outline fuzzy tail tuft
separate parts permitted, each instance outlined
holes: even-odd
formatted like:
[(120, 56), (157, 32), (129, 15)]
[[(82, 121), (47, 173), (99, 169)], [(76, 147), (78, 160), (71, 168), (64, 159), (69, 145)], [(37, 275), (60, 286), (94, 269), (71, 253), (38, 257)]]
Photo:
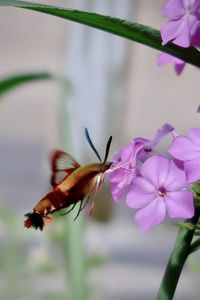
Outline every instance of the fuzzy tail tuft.
[(24, 227), (28, 228), (33, 227), (33, 228), (38, 229), (38, 228), (42, 231), (45, 224), (43, 218), (40, 214), (36, 212), (31, 212), (33, 213), (28, 213), (25, 215), (27, 218), (24, 222)]

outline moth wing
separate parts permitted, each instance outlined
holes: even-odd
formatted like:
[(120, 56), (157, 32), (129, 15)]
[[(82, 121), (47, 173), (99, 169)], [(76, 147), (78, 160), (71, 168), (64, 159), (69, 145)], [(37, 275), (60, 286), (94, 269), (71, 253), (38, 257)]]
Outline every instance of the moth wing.
[(52, 155), (51, 160), (51, 169), (52, 173), (50, 182), (53, 187), (57, 186), (59, 184), (76, 169), (80, 167), (80, 164), (69, 154), (63, 151), (59, 150), (55, 150)]
[(104, 175), (102, 174), (98, 174), (94, 180), (95, 180), (94, 184), (90, 192), (91, 193), (88, 193), (84, 199), (85, 201), (85, 203), (84, 208), (87, 204), (87, 203), (91, 202), (90, 212), (88, 213), (92, 214), (93, 211), (95, 206), (96, 197), (98, 193), (101, 189), (103, 185), (104, 179)]

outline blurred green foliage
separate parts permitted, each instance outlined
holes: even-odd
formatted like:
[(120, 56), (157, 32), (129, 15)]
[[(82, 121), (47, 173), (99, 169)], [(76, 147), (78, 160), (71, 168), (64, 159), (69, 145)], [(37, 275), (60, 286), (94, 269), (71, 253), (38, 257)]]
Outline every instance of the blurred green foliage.
[(0, 96), (1, 96), (19, 86), (22, 85), (32, 82), (40, 80), (48, 80), (53, 79), (53, 77), (50, 73), (44, 72), (38, 72), (32, 73), (28, 72), (30, 73), (25, 73), (12, 75), (1, 79), (0, 82)]
[[(1, 299), (6, 300), (33, 300), (65, 300), (69, 299), (70, 290), (68, 268), (68, 253), (66, 240), (68, 239), (68, 232), (65, 219), (67, 217), (55, 217), (55, 222), (45, 229), (46, 233), (24, 228), (22, 216), (19, 212), (14, 211), (1, 205), (0, 208), (0, 277)], [(106, 261), (97, 253), (93, 253), (85, 257), (85, 264), (88, 271), (92, 268), (101, 266)]]

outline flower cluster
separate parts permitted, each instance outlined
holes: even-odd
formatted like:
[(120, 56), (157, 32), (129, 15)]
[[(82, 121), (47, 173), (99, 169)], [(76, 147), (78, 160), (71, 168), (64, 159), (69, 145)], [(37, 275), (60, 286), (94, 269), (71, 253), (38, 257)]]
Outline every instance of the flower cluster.
[[(176, 134), (173, 127), (168, 124), (164, 124), (157, 132), (154, 138), (150, 140), (143, 138), (136, 138), (132, 140), (130, 144), (122, 148), (114, 155), (113, 159), (112, 172), (109, 177), (111, 184), (111, 192), (113, 199), (118, 203), (125, 195), (127, 205), (131, 208), (136, 209), (135, 217), (135, 221), (141, 230), (147, 231), (156, 225), (161, 223), (166, 216), (177, 219), (190, 218), (194, 215), (194, 207), (193, 194), (190, 188), (190, 184), (195, 182), (200, 179), (200, 128), (192, 128), (188, 137)], [(171, 134), (172, 138), (168, 151), (162, 153), (158, 153), (155, 148), (162, 138), (168, 134)]]
[[(187, 48), (191, 46), (198, 49), (200, 46), (200, 0), (167, 0), (163, 8), (163, 12), (164, 16), (168, 18), (168, 22), (161, 29), (162, 46), (169, 42), (171, 42), (181, 47)], [(164, 64), (171, 62), (175, 64), (175, 70), (178, 76), (182, 72), (185, 66), (185, 62), (168, 54), (163, 53), (158, 56), (158, 65), (162, 66)]]

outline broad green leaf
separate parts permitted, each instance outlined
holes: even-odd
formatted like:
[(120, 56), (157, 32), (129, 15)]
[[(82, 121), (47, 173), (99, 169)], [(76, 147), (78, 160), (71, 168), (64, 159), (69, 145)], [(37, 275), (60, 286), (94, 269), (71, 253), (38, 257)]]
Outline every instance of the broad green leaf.
[(171, 44), (173, 43), (163, 46), (161, 44), (161, 39), (159, 31), (147, 26), (141, 24), (129, 22), (129, 21), (121, 19), (103, 15), (81, 11), (76, 10), (66, 9), (59, 7), (36, 3), (27, 2), (23, 1), (11, 0), (0, 0), (0, 6), (12, 6), (36, 11), (52, 15), (80, 23), (114, 34), (146, 45), (166, 53), (170, 54), (179, 58), (195, 66), (200, 67), (200, 53), (195, 49), (191, 47), (189, 48), (182, 48), (178, 46)]
[(37, 73), (29, 73), (19, 74), (8, 77), (1, 79), (0, 80), (0, 96), (1, 96), (12, 89), (24, 84), (31, 82), (40, 80), (44, 80), (53, 79), (53, 76), (50, 74), (46, 72), (39, 72)]
[(190, 250), (190, 254), (199, 250), (200, 248), (200, 238), (198, 238), (198, 239), (194, 241), (191, 245)]

